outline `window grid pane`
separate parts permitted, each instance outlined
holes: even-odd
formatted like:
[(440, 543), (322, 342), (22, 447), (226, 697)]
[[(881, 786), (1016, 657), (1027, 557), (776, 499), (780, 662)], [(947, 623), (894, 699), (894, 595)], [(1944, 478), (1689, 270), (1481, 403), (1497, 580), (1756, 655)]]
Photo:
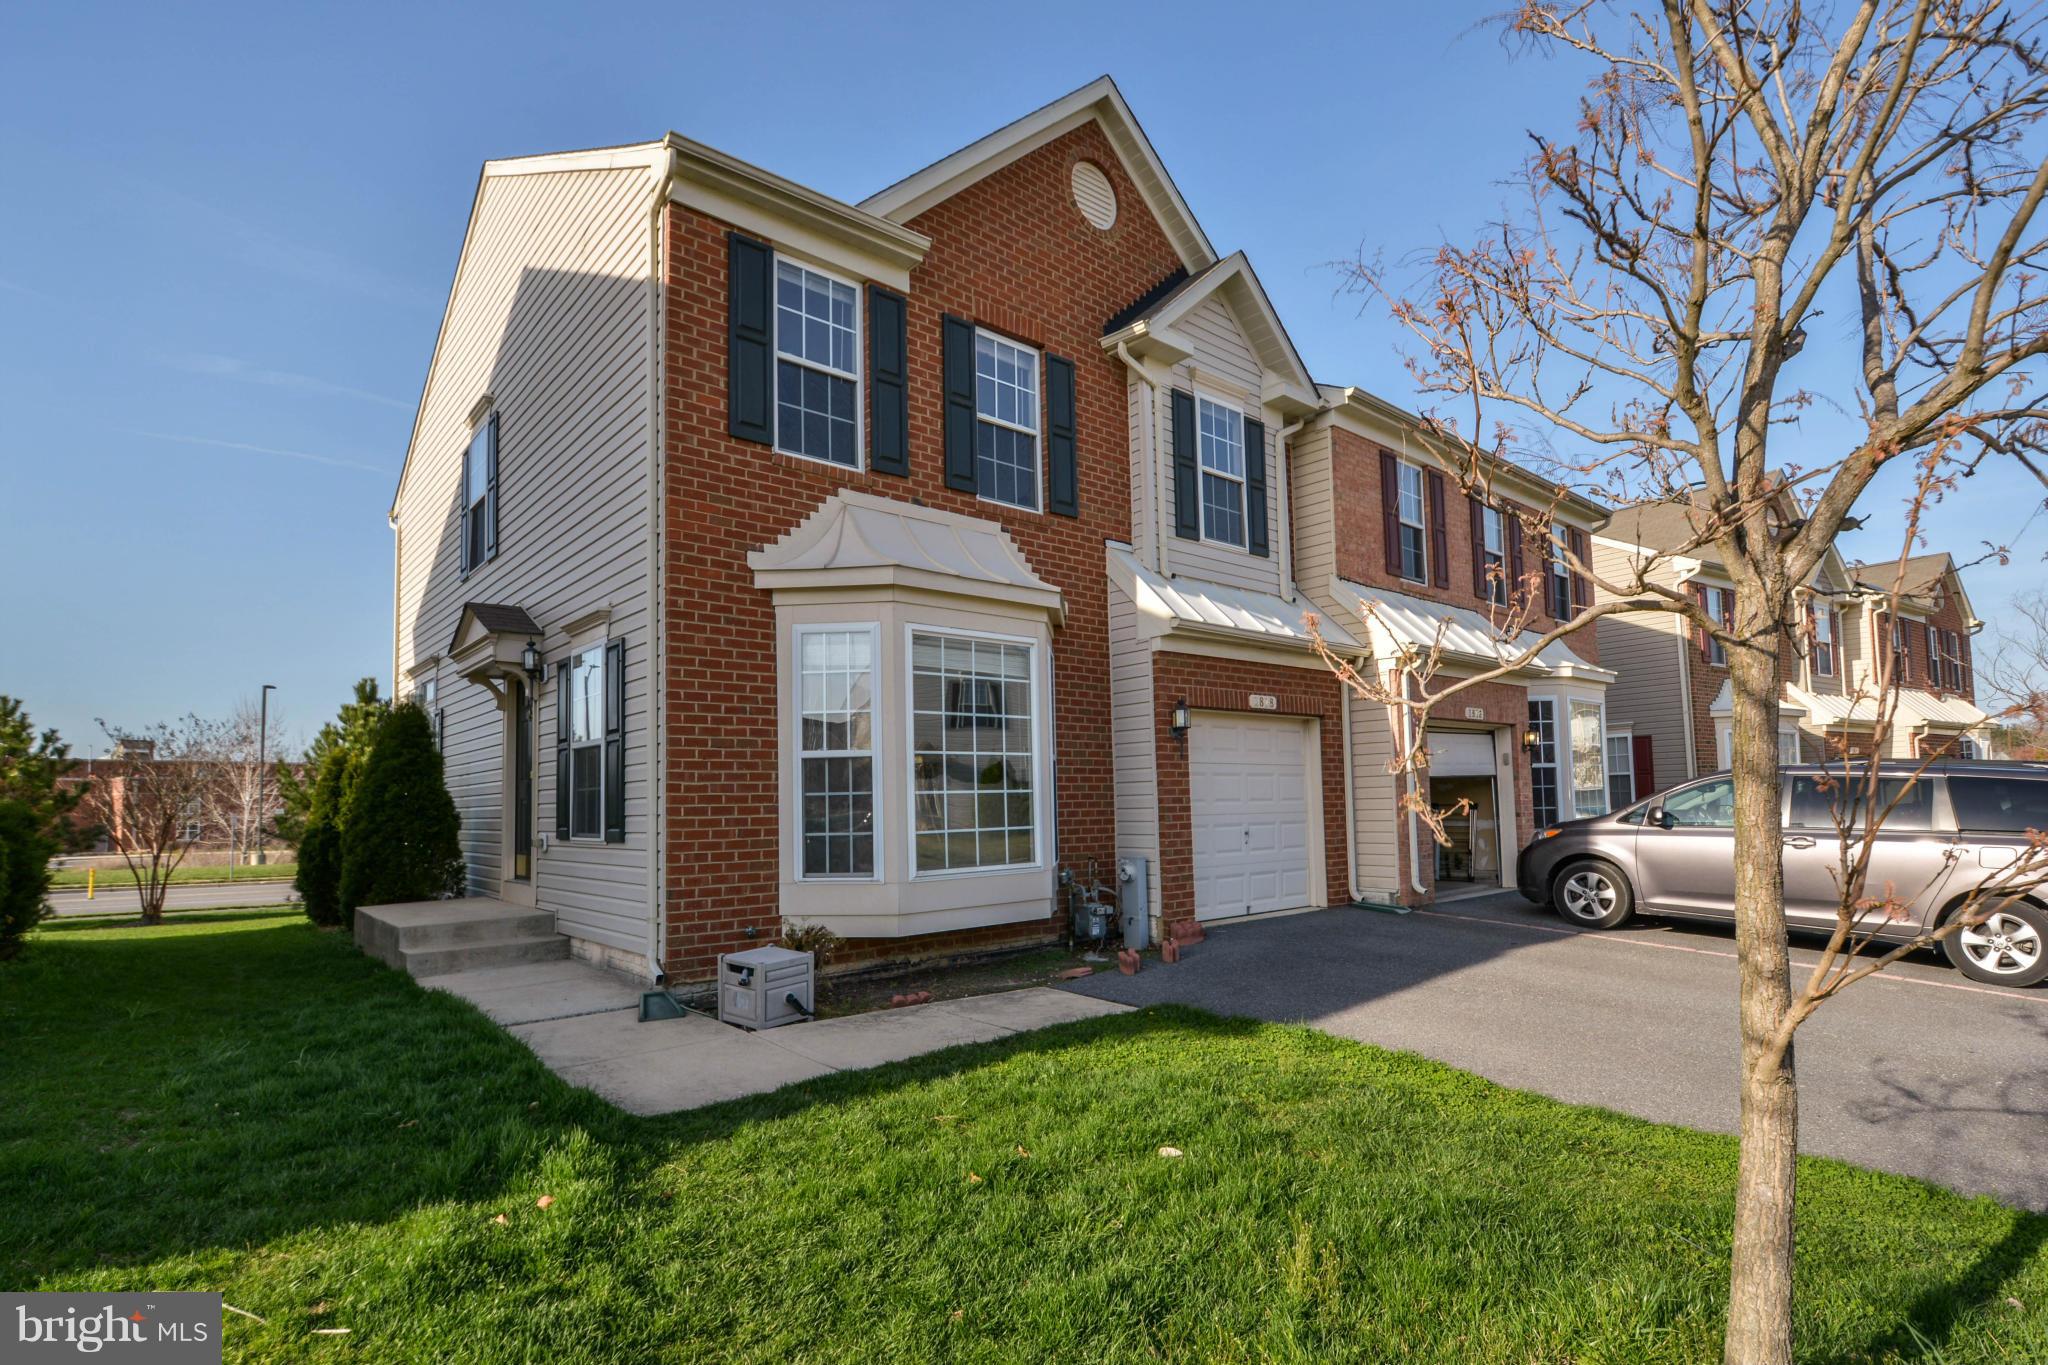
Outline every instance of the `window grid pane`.
[(1039, 459), (1037, 433), (1039, 424), (1038, 355), (1033, 351), (984, 332), (976, 332), (977, 491), (988, 500), (1036, 511), (1039, 505)]
[(851, 468), (860, 467), (857, 447), (858, 365), (857, 296), (852, 287), (786, 260), (777, 261), (776, 343), (779, 356), (777, 368), (777, 449)]
[(802, 875), (806, 877), (870, 877), (874, 874), (873, 635), (867, 630), (808, 631), (799, 636), (799, 726)]
[(1553, 702), (1545, 699), (1530, 701), (1529, 718), (1530, 726), (1539, 739), (1531, 754), (1532, 816), (1538, 830), (1558, 822), (1559, 804), (1556, 733)]
[(1602, 709), (1596, 704), (1573, 702), (1570, 708), (1574, 810), (1579, 818), (1602, 814), (1607, 808)]
[(1025, 865), (1035, 860), (1035, 738), (1033, 730), (1030, 646), (921, 633), (912, 640), (912, 724), (916, 867), (920, 872)]

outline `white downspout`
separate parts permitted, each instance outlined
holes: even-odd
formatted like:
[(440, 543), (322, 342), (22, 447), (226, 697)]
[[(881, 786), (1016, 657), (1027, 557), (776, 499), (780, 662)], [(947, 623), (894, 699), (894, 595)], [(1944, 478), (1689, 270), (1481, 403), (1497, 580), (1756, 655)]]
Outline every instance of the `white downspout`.
[(1149, 477), (1152, 484), (1151, 535), (1155, 560), (1162, 575), (1171, 576), (1164, 522), (1164, 500), (1165, 490), (1162, 463), (1157, 454), (1158, 444), (1156, 387), (1141, 363), (1129, 352), (1127, 342), (1118, 341), (1114, 351), (1144, 388), (1142, 439), (1141, 453), (1150, 465)]
[[(1406, 778), (1411, 807), (1406, 813), (1409, 854), (1409, 879), (1412, 890), (1419, 895), (1427, 895), (1427, 890), (1422, 883), (1419, 874), (1420, 848), (1416, 814), (1411, 804), (1419, 791), (1414, 770), (1408, 759), (1415, 746), (1415, 715), (1405, 704), (1402, 708), (1404, 739), (1403, 763), (1407, 766)], [(1408, 698), (1411, 668), (1403, 663), (1401, 670), (1401, 695), (1404, 701)]]
[(1348, 900), (1355, 902), (1360, 898), (1362, 882), (1360, 863), (1358, 808), (1355, 793), (1355, 758), (1352, 695), (1348, 686), (1339, 686), (1343, 752), (1343, 783), (1345, 807), (1344, 817), (1347, 840), (1349, 877)]
[(648, 709), (650, 766), (648, 849), (648, 902), (650, 909), (648, 960), (653, 985), (665, 986), (665, 898), (662, 878), (666, 860), (665, 678), (664, 585), (663, 415), (664, 411), (663, 318), (666, 211), (671, 187), (678, 170), (678, 154), (669, 146), (655, 175), (649, 226), (649, 273), (650, 285), (648, 375), (650, 437), (648, 461), (647, 502), (649, 523), (648, 603), (650, 648)]
[(1281, 581), (1284, 597), (1291, 603), (1297, 596), (1292, 575), (1291, 492), (1290, 469), (1287, 451), (1289, 438), (1303, 428), (1306, 418), (1285, 426), (1277, 435), (1275, 457), (1279, 473), (1278, 507), (1280, 526), (1279, 536)]

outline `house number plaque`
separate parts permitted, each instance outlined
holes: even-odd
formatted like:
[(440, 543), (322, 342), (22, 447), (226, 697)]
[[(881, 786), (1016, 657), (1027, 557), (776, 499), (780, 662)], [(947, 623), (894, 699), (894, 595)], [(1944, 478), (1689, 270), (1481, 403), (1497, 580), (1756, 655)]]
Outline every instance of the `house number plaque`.
[(1253, 693), (1249, 695), (1249, 705), (1251, 709), (1262, 711), (1277, 711), (1277, 699), (1274, 695)]

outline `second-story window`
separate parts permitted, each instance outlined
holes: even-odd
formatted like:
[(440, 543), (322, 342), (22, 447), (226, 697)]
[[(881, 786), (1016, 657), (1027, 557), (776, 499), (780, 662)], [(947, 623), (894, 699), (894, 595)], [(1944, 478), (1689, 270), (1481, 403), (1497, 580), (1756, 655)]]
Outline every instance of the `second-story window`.
[(496, 551), (498, 463), (497, 416), (492, 412), (475, 430), (463, 457), (463, 494), (461, 569), (466, 574), (494, 556)]
[(1034, 350), (981, 330), (976, 333), (977, 487), (981, 498), (1032, 511), (1039, 510), (1039, 356)]
[[(1725, 626), (1732, 622), (1732, 589), (1716, 586), (1701, 586), (1700, 590), (1700, 603), (1711, 618)], [(1717, 666), (1725, 666), (1727, 661), (1724, 645), (1720, 638), (1709, 633), (1705, 637), (1705, 649), (1708, 662)]]
[(859, 468), (858, 423), (860, 373), (858, 295), (852, 285), (785, 259), (776, 261), (776, 448), (786, 453), (850, 468)]
[(1403, 463), (1396, 466), (1398, 481), (1399, 564), (1401, 577), (1420, 583), (1428, 581), (1427, 544), (1428, 539), (1425, 517), (1424, 475), (1420, 468)]
[(1245, 450), (1242, 412), (1198, 396), (1199, 453), (1201, 473), (1203, 539), (1239, 547), (1245, 545)]
[(1814, 672), (1819, 676), (1834, 676), (1836, 670), (1835, 625), (1835, 614), (1833, 608), (1822, 605), (1815, 608), (1813, 618), (1814, 634), (1812, 658)]
[(1569, 558), (1570, 546), (1568, 529), (1562, 523), (1552, 523), (1550, 563), (1546, 587), (1550, 615), (1559, 620), (1569, 620), (1573, 614), (1571, 585), (1572, 571)]
[(1482, 578), (1485, 598), (1494, 605), (1505, 606), (1508, 600), (1505, 517), (1499, 508), (1482, 507), (1480, 511), (1481, 541), (1480, 549)]

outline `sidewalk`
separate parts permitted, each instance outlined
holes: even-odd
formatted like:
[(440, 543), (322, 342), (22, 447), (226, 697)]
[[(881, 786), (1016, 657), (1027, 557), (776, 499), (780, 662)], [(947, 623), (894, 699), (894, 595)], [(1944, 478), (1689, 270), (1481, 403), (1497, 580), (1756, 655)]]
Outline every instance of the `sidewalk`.
[(621, 1108), (641, 1116), (675, 1112), (767, 1091), (837, 1071), (862, 1069), (899, 1061), (958, 1044), (992, 1041), (1012, 1034), (1127, 1009), (1125, 1005), (1041, 987), (802, 1023), (752, 1034), (698, 1015), (639, 1023), (639, 984), (582, 962), (565, 961), (483, 969), (427, 978), (421, 984), (466, 998), (532, 1049), (543, 1062), (571, 1085), (592, 1090)]

